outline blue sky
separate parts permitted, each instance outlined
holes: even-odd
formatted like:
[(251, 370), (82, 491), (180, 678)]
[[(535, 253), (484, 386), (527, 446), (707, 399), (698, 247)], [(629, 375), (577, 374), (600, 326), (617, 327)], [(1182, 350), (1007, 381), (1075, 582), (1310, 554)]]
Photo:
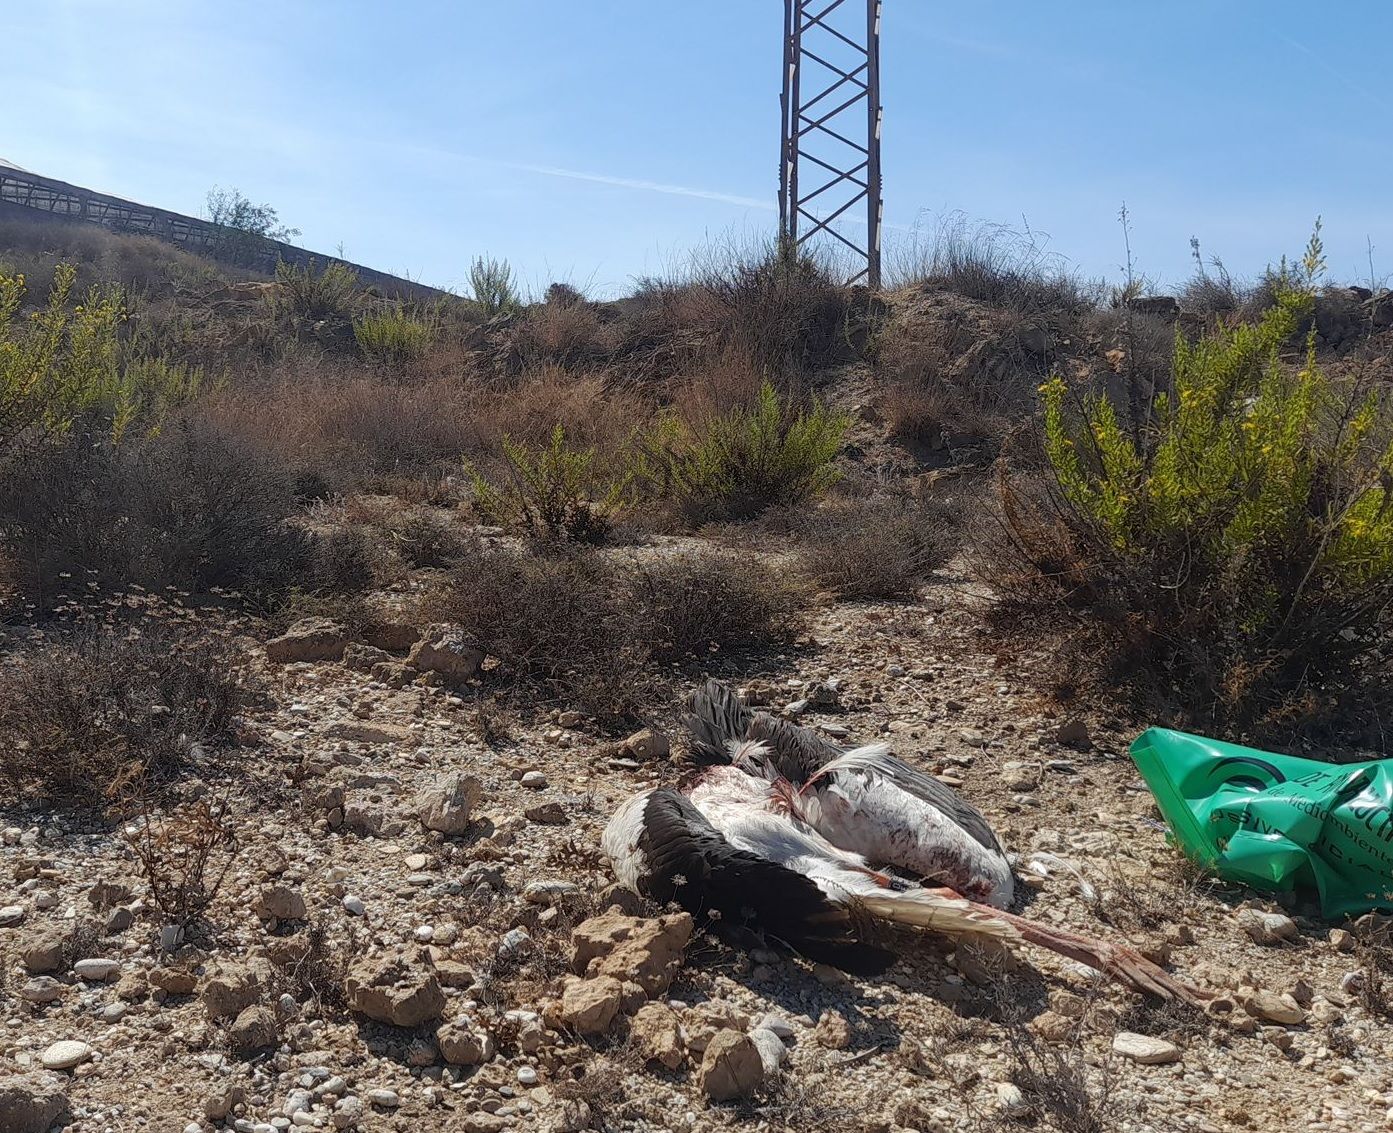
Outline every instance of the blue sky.
[[(276, 207), (306, 245), (437, 284), (459, 286), (475, 254), (506, 256), (533, 288), (564, 278), (600, 294), (622, 291), (635, 275), (662, 270), (708, 239), (772, 231), (775, 221), (781, 10), (780, 0), (332, 0), (45, 0), (0, 7), (9, 111), (0, 118), (0, 156), (37, 172), (185, 212), (199, 212), (210, 185), (233, 186)], [(1115, 279), (1124, 254), (1116, 212), (1127, 202), (1138, 269), (1165, 280), (1188, 273), (1191, 235), (1240, 274), (1301, 248), (1316, 214), (1323, 214), (1332, 275), (1367, 278), (1366, 238), (1373, 242), (1376, 274), (1393, 274), (1393, 3), (1349, 0), (1322, 8), (1293, 0), (1169, 0), (1165, 2), (885, 0), (883, 56), (886, 240), (904, 240), (950, 213), (1032, 229), (1083, 272)]]

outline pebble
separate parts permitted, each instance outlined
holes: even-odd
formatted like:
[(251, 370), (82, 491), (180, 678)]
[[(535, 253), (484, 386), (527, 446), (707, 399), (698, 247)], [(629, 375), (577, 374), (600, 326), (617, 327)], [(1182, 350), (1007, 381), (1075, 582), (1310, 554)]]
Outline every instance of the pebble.
[(967, 745), (974, 747), (982, 748), (986, 746), (987, 742), (986, 738), (982, 732), (974, 729), (964, 729), (959, 734), (959, 738)]
[(395, 1108), (400, 1105), (400, 1098), (396, 1092), (390, 1089), (379, 1088), (368, 1091), (365, 1096), (368, 1102), (373, 1105), (383, 1108)]
[(413, 935), (415, 940), (421, 943), (429, 943), (434, 939), (435, 933), (434, 927), (428, 924), (418, 926), (414, 931)]
[(355, 916), (363, 916), (366, 912), (366, 907), (363, 901), (358, 897), (351, 895), (347, 895), (342, 900), (342, 905), (346, 911)]
[(537, 790), (544, 789), (549, 784), (546, 776), (540, 771), (534, 769), (523, 774), (519, 781), (521, 786), (525, 788)]
[(32, 1003), (49, 1003), (61, 998), (65, 986), (51, 976), (38, 976), (30, 979), (23, 985), (19, 992), (20, 998)]
[(539, 1079), (536, 1069), (530, 1066), (523, 1066), (518, 1069), (517, 1074), (518, 1081), (521, 1085), (530, 1087), (536, 1085)]
[(1112, 1048), (1114, 1052), (1137, 1063), (1144, 1065), (1159, 1065), (1179, 1061), (1181, 1057), (1181, 1049), (1175, 1044), (1161, 1038), (1123, 1031), (1116, 1034), (1113, 1039)]
[(0, 927), (9, 927), (20, 924), (25, 916), (25, 910), (23, 906), (18, 905), (0, 906)]
[(73, 966), (73, 971), (76, 976), (84, 981), (101, 982), (108, 980), (120, 970), (120, 962), (114, 959), (104, 958), (90, 958), (77, 961)]
[(70, 1069), (86, 1061), (91, 1057), (92, 1049), (87, 1043), (74, 1040), (61, 1040), (50, 1045), (41, 1055), (41, 1063), (46, 1070), (63, 1070)]
[(1267, 912), (1250, 908), (1240, 910), (1236, 915), (1237, 923), (1255, 943), (1270, 945), (1297, 938), (1299, 934), (1299, 928), (1292, 919), (1284, 914)]

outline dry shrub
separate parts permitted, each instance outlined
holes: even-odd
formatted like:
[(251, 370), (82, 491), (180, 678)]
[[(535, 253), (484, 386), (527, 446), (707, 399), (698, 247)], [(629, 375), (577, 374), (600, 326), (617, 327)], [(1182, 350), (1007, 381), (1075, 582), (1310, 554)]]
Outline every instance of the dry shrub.
[(128, 806), (127, 820), (122, 829), (123, 839), (135, 856), (155, 907), (159, 910), (165, 923), (188, 931), (204, 918), (215, 900), (240, 847), (226, 800), (199, 800), (165, 813), (154, 813), (144, 801)]
[(185, 765), (195, 745), (227, 738), (247, 692), (246, 680), (229, 643), (219, 631), (196, 619), (185, 621), (151, 603), (157, 614), (130, 624), (102, 624), (89, 617), (49, 642), (15, 649), (0, 672), (0, 770), (17, 798), (31, 794), (65, 802), (87, 804), (111, 802), (136, 784), (154, 785), (175, 777)]
[(480, 391), (474, 407), (474, 443), (470, 451), (501, 458), (503, 438), (538, 449), (549, 443), (557, 425), (564, 427), (569, 442), (579, 448), (595, 448), (600, 455), (621, 453), (636, 430), (642, 429), (653, 417), (653, 404), (631, 389), (613, 386), (603, 374), (574, 374), (550, 364), (525, 373), (510, 387)]
[(525, 366), (555, 365), (567, 368), (593, 367), (602, 363), (616, 353), (622, 345), (622, 330), (605, 322), (594, 305), (566, 296), (554, 302), (549, 291), (547, 302), (529, 307), (522, 317), (516, 333), (517, 348)]
[(932, 570), (946, 562), (956, 547), (953, 517), (945, 506), (884, 497), (842, 501), (789, 518), (801, 570), (818, 588), (841, 599), (905, 599), (914, 598)]
[(0, 269), (25, 274), (33, 294), (47, 294), (56, 266), (64, 261), (78, 265), (84, 279), (120, 284), (125, 290), (151, 298), (167, 297), (184, 288), (231, 279), (250, 279), (252, 273), (223, 267), (153, 237), (114, 233), (94, 224), (21, 218), (22, 214), (5, 208), (0, 236)]
[(389, 527), (389, 534), (394, 548), (404, 561), (416, 568), (438, 568), (447, 566), (463, 553), (466, 541), (458, 526), (448, 518), (428, 512), (412, 512)]
[(944, 218), (933, 233), (915, 240), (891, 258), (892, 285), (948, 290), (964, 297), (1030, 316), (1072, 320), (1095, 308), (1101, 299), (1101, 288), (1070, 271), (1065, 260), (1034, 233), (995, 224), (971, 224), (963, 213), (954, 213)]
[(247, 440), (194, 414), (186, 414), (155, 436), (113, 444), (108, 437), (79, 430), (38, 451), (0, 484), (0, 538), (7, 546), (24, 593), (42, 607), (69, 585), (64, 577), (94, 572), (111, 585), (139, 584), (154, 589), (169, 586), (202, 593), (218, 587), (253, 594), (277, 594), (314, 562), (314, 540), (288, 522), (299, 506), (289, 471)]
[(720, 552), (673, 554), (642, 562), (577, 549), (547, 556), (477, 542), (468, 547), (446, 585), (438, 589), (429, 604), (430, 616), (459, 624), (484, 650), (518, 678), (541, 682), (567, 701), (604, 721), (615, 722), (636, 714), (660, 688), (654, 662), (705, 653), (712, 649), (752, 646), (784, 636), (792, 625), (795, 602), (785, 581), (746, 557)]
[(443, 462), (453, 462), (477, 443), (478, 431), (475, 420), (476, 394), (455, 381), (405, 382), (364, 375), (345, 378), (290, 369), (259, 387), (223, 392), (212, 399), (207, 413), (224, 428), (274, 453), (300, 476), (316, 476), (329, 490), (343, 490), (376, 476), (424, 473)]
[(730, 244), (713, 246), (695, 255), (686, 269), (669, 278), (641, 280), (634, 298), (644, 312), (642, 320), (649, 333), (670, 344), (693, 339), (704, 350), (731, 350), (748, 359), (763, 374), (811, 372), (856, 355), (851, 346), (867, 312), (857, 309), (851, 290), (835, 280), (829, 267), (801, 253), (791, 254), (779, 246), (762, 245), (746, 248)]
[(879, 411), (890, 436), (894, 439), (920, 450), (930, 450), (942, 446), (950, 421), (956, 416), (953, 400), (947, 391), (941, 388), (918, 385), (910, 381), (900, 380), (891, 383), (879, 397)]

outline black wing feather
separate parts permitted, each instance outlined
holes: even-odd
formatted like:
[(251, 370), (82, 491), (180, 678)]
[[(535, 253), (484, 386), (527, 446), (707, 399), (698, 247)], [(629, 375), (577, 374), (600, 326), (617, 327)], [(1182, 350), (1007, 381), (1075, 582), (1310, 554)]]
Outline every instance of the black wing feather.
[(666, 788), (653, 791), (646, 805), (639, 845), (648, 866), (648, 877), (640, 884), (648, 896), (661, 903), (674, 902), (695, 915), (719, 914), (718, 926), (734, 934), (750, 930), (780, 941), (798, 953), (858, 975), (873, 976), (884, 972), (895, 960), (894, 954), (859, 939), (854, 910), (830, 900), (809, 878), (730, 844), (685, 796)]

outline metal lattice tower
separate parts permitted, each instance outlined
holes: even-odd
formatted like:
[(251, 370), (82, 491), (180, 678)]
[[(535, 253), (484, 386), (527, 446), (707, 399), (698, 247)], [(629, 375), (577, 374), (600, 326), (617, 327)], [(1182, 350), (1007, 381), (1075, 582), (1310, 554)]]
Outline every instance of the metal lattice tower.
[[(852, 282), (864, 281), (874, 289), (880, 286), (882, 201), (880, 152), (882, 115), (879, 57), (882, 0), (864, 0), (864, 22), (861, 0), (785, 0), (784, 64), (780, 182), (780, 236), (795, 248), (826, 236), (845, 246), (864, 266)], [(853, 210), (864, 202), (864, 225)]]

